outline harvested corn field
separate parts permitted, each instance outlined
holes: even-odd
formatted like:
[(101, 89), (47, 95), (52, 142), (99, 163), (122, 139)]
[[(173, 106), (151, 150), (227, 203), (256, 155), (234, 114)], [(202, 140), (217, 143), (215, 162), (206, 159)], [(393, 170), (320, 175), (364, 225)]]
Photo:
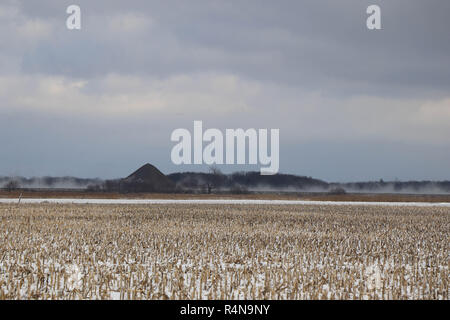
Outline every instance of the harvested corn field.
[(449, 299), (449, 259), (450, 207), (416, 207), (288, 205), (235, 205), (183, 204), (149, 205), (0, 204), (0, 299)]

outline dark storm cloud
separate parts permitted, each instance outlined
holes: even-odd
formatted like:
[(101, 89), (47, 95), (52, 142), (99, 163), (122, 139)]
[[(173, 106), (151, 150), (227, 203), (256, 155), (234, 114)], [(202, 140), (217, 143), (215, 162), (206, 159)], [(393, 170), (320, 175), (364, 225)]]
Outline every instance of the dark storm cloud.
[[(67, 76), (90, 77), (112, 72), (147, 74), (163, 77), (171, 74), (212, 71), (226, 71), (260, 81), (270, 81), (338, 94), (371, 94), (383, 92), (392, 95), (425, 93), (429, 90), (448, 90), (450, 86), (450, 40), (449, 36), (450, 22), (446, 15), (450, 10), (450, 3), (445, 1), (378, 1), (382, 9), (382, 31), (372, 32), (365, 28), (366, 7), (374, 1), (258, 1), (79, 1), (83, 15), (83, 29), (79, 34), (69, 33), (64, 28), (64, 2), (46, 1), (21, 3), (26, 16), (62, 21), (56, 37), (44, 41), (24, 56), (23, 71), (58, 74)], [(130, 34), (114, 16), (129, 13), (149, 22), (136, 34)]]

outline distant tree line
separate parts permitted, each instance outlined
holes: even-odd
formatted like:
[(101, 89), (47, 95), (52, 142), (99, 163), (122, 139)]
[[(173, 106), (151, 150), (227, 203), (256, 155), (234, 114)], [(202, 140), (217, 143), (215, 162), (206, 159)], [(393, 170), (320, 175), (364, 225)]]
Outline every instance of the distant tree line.
[(299, 190), (306, 190), (311, 189), (323, 191), (328, 189), (328, 183), (309, 177), (290, 175), (286, 174), (268, 175), (261, 175), (260, 172), (238, 172), (226, 175), (215, 169), (214, 169), (207, 173), (191, 172), (177, 173), (169, 174), (168, 178), (175, 182), (178, 188), (182, 190), (190, 190), (208, 193), (223, 191), (228, 191), (232, 193), (245, 193), (256, 190), (265, 191), (273, 191), (286, 189)]
[(336, 186), (344, 189), (348, 192), (387, 193), (450, 193), (450, 181), (390, 181), (386, 182), (381, 179), (378, 181), (361, 182), (339, 183), (334, 183), (330, 184), (330, 188)]
[(102, 183), (102, 179), (87, 179), (72, 177), (51, 177), (48, 176), (44, 177), (34, 177), (30, 178), (20, 177), (0, 177), (0, 188), (5, 189), (40, 189), (46, 188), (69, 189), (84, 189), (91, 185), (96, 185)]
[(306, 192), (325, 192), (334, 194), (353, 193), (420, 193), (425, 194), (450, 193), (450, 181), (383, 181), (382, 179), (375, 181), (340, 183), (330, 183), (310, 177), (285, 174), (278, 174), (270, 176), (261, 175), (257, 172), (237, 172), (230, 174), (224, 174), (216, 168), (212, 167), (208, 172), (183, 172), (166, 175), (173, 185), (158, 181), (133, 180), (128, 178), (111, 180), (91, 179), (84, 179), (72, 177), (50, 177), (34, 178), (12, 177), (0, 177), (0, 188), (9, 191), (20, 189), (38, 189), (42, 188), (87, 190), (93, 192), (110, 192), (131, 193), (146, 192), (211, 193), (226, 192), (235, 194), (253, 192), (275, 192), (279, 191)]

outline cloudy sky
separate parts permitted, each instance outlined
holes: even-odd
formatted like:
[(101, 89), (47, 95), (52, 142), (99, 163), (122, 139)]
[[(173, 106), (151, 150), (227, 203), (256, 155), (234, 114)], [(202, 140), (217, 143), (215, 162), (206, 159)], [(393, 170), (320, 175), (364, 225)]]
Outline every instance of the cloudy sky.
[[(450, 179), (450, 5), (450, 0), (383, 0), (231, 1), (201, 0), (157, 1), (141, 0), (51, 1), (1, 0), (0, 8), (0, 175), (42, 176), (46, 175), (112, 178), (124, 176), (148, 161), (167, 173), (183, 170), (198, 171), (207, 169), (200, 166), (177, 167), (171, 163), (170, 152), (174, 144), (169, 137), (175, 128), (192, 129), (194, 120), (202, 120), (205, 128), (280, 128), (280, 171), (316, 177), (330, 181), (348, 181), (372, 179)], [(66, 7), (72, 4), (80, 5), (82, 12), (82, 30), (69, 32), (66, 27)], [(379, 4), (382, 11), (382, 30), (371, 31), (366, 28), (366, 7), (371, 4)], [(259, 168), (227, 166), (222, 169), (226, 172)]]

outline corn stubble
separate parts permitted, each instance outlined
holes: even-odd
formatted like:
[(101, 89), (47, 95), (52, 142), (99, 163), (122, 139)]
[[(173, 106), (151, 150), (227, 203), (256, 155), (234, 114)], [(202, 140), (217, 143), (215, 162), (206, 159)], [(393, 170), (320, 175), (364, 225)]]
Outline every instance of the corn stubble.
[(448, 299), (450, 210), (445, 208), (344, 206), (191, 205), (60, 205), (42, 204), (38, 205), (0, 205), (0, 299)]

